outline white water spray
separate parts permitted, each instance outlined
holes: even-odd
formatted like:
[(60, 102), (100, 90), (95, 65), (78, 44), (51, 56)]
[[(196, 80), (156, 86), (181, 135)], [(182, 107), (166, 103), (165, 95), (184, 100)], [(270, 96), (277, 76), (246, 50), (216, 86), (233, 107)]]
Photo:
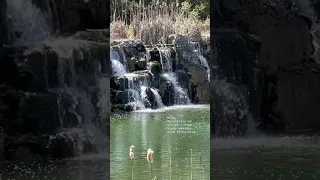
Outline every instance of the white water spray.
[(150, 88), (154, 96), (158, 106), (160, 107), (158, 108), (163, 108), (164, 106), (164, 105), (162, 101), (161, 97), (159, 93), (156, 89), (152, 88)]
[(8, 14), (9, 30), (10, 38), (14, 45), (21, 46), (33, 46), (42, 41), (52, 38), (53, 31), (48, 22), (50, 18), (49, 16), (45, 14), (30, 1), (32, 0), (7, 0), (7, 10)]
[(172, 67), (171, 63), (173, 62), (170, 49), (166, 48), (168, 49), (159, 49), (161, 61), (164, 73), (162, 74), (162, 78), (163, 77), (173, 85), (175, 92), (175, 103), (178, 105), (186, 104), (190, 104), (191, 103), (186, 90), (181, 87), (177, 80), (176, 76), (174, 72), (172, 72)]
[(172, 73), (164, 73), (162, 76), (173, 85), (175, 92), (176, 92), (175, 99), (177, 105), (188, 104), (190, 104), (190, 100), (186, 91), (179, 85), (174, 73), (170, 72)]

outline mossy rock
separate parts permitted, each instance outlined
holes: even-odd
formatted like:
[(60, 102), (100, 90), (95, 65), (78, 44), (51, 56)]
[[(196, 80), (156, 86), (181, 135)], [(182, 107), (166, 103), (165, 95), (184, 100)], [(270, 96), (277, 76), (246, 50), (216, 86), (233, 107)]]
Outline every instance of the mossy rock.
[(162, 72), (162, 68), (161, 64), (157, 61), (152, 61), (151, 67), (150, 70), (151, 68), (151, 73), (156, 77), (160, 76), (161, 72)]
[(157, 67), (157, 66), (161, 67), (159, 62), (157, 61), (152, 61), (153, 66)]

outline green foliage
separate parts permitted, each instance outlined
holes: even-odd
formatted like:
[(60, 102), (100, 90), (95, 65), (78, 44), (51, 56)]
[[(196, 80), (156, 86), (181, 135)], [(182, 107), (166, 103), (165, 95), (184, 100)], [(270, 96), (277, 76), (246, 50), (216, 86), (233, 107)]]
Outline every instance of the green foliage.
[(157, 61), (152, 61), (153, 65), (153, 66), (158, 67), (160, 67), (160, 63)]
[(209, 0), (163, 0), (158, 3), (158, 1), (146, 0), (113, 0), (111, 3), (111, 36), (112, 39), (128, 38), (131, 39), (137, 38), (148, 44), (161, 43), (166, 43), (167, 39), (170, 34), (193, 34), (191, 35), (200, 37), (202, 33), (207, 34), (209, 31), (209, 22), (210, 15)]
[[(156, 6), (176, 6), (177, 1), (175, 0), (160, 0), (160, 5), (156, 4), (156, 1), (148, 0), (112, 0), (111, 3), (111, 15), (116, 17), (120, 17), (124, 18), (124, 16), (129, 17), (130, 11), (133, 8), (138, 8), (142, 6), (146, 7), (151, 5)], [(190, 15), (190, 16), (198, 19), (203, 20), (207, 19), (210, 15), (210, 0), (181, 0), (182, 4), (180, 5), (182, 5), (180, 9), (184, 14)], [(144, 8), (142, 7), (141, 11)], [(177, 8), (179, 7), (174, 7)]]
[(183, 2), (183, 6), (187, 6), (185, 7), (188, 8), (188, 12), (194, 17), (201, 20), (204, 20), (210, 17), (210, 1), (208, 0), (187, 0)]

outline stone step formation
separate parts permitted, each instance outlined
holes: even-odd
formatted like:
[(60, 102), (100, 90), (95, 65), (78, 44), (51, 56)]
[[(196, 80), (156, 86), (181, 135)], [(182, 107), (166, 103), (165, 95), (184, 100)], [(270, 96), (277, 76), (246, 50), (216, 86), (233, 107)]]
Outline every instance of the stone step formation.
[[(147, 45), (138, 40), (124, 40), (111, 42), (111, 60), (113, 74), (111, 78), (111, 95), (112, 111), (129, 111), (148, 108), (155, 109), (165, 106), (180, 105), (184, 105), (192, 103), (197, 104), (209, 103), (207, 98), (209, 94), (209, 85), (208, 62), (204, 56), (208, 57), (208, 54), (200, 52), (203, 47), (204, 42), (190, 42), (187, 36), (179, 35), (175, 35), (176, 38), (171, 40), (175, 43), (171, 43), (164, 45)], [(178, 41), (187, 43), (180, 43)]]

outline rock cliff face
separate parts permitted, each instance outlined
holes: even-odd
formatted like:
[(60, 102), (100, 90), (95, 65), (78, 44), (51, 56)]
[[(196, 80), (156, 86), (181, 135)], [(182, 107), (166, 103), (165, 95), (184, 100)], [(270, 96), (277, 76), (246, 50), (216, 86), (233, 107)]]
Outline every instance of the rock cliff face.
[[(102, 14), (106, 9), (108, 1), (104, 1), (100, 3), (92, 1), (44, 1), (34, 0), (28, 10), (41, 11), (48, 13), (49, 25), (54, 33), (60, 27), (61, 33), (57, 31), (59, 38), (54, 35), (44, 42), (36, 42), (36, 46), (21, 47), (19, 44), (13, 45), (8, 40), (9, 35), (6, 23), (12, 23), (14, 17), (7, 18), (7, 11), (1, 11), (0, 18), (0, 26), (1, 30), (0, 37), (0, 126), (0, 160), (42, 160), (46, 158), (62, 158), (74, 156), (84, 153), (89, 153), (101, 151), (107, 146), (109, 119), (110, 115), (110, 88), (109, 37), (109, 30), (85, 30), (90, 29), (109, 28), (109, 15)], [(6, 1), (1, 1), (0, 8), (6, 10)], [(14, 32), (18, 39), (23, 33), (23, 28), (21, 32)], [(74, 10), (80, 17), (71, 16)], [(35, 26), (42, 23), (34, 22)], [(35, 16), (34, 21), (39, 18)]]
[[(316, 118), (318, 115), (320, 102), (315, 92), (319, 90), (319, 67), (312, 55), (315, 50), (312, 41), (311, 28), (312, 22), (309, 18), (304, 16), (293, 6), (292, 1), (239, 1), (226, 0), (222, 1), (217, 1), (212, 5), (213, 21), (215, 28), (212, 35), (215, 46), (215, 59), (213, 63), (218, 66), (213, 78), (217, 80), (217, 77), (222, 75), (227, 78), (227, 82), (237, 85), (237, 89), (242, 89), (238, 96), (242, 94), (246, 97), (244, 101), (248, 102), (247, 112), (252, 114), (258, 126), (264, 130), (279, 131), (287, 131), (302, 130), (312, 128), (319, 129), (320, 125)], [(227, 120), (225, 110), (216, 109), (214, 109), (216, 116), (221, 118), (212, 119), (216, 125), (217, 135), (243, 135), (247, 133), (248, 127), (248, 118), (244, 121), (237, 116)], [(216, 97), (231, 96), (218, 94), (217, 88), (213, 88), (217, 91), (212, 91), (212, 96)], [(230, 124), (239, 124), (240, 127), (244, 127), (245, 131), (230, 126)], [(212, 106), (220, 106), (220, 102), (215, 101)], [(238, 110), (241, 109), (238, 105), (234, 107)], [(226, 128), (220, 128), (225, 124)]]

